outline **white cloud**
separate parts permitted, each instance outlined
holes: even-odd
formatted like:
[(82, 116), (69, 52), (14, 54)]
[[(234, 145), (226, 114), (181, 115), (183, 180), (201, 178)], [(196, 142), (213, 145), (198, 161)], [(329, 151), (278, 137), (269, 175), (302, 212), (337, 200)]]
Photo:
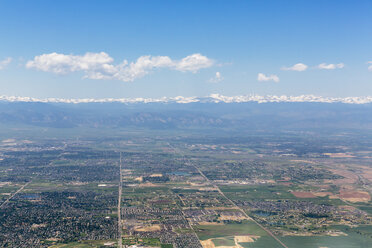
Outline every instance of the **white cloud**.
[(276, 75), (272, 75), (266, 76), (266, 75), (262, 73), (258, 73), (258, 75), (257, 80), (260, 81), (271, 81), (278, 82), (280, 81), (278, 76)]
[(200, 54), (193, 54), (184, 58), (180, 61), (174, 61), (173, 63), (176, 70), (183, 71), (190, 71), (195, 73), (196, 72), (201, 69), (211, 67), (213, 64), (213, 60), (210, 59)]
[(308, 67), (308, 66), (302, 63), (298, 63), (290, 67), (282, 67), (282, 70), (293, 71), (305, 71)]
[(42, 71), (51, 72), (58, 74), (65, 74), (70, 72), (81, 71), (89, 71), (93, 70), (102, 69), (114, 60), (107, 54), (102, 52), (100, 53), (87, 53), (83, 56), (77, 55), (68, 55), (55, 53), (45, 54), (35, 56), (33, 60), (27, 62), (26, 65), (27, 68), (34, 68)]
[(370, 61), (366, 63), (371, 65), (368, 66), (368, 70), (371, 71), (372, 71), (372, 61)]
[(213, 77), (208, 81), (212, 83), (217, 83), (223, 80), (224, 79), (220, 72), (216, 72), (214, 77)]
[(85, 74), (84, 78), (97, 79), (113, 79), (128, 82), (133, 81), (144, 76), (153, 70), (159, 68), (166, 68), (179, 71), (195, 73), (204, 68), (211, 67), (214, 63), (214, 61), (200, 54), (192, 54), (180, 60), (173, 60), (167, 56), (152, 56), (148, 55), (139, 57), (136, 61), (130, 63), (126, 60), (119, 64), (113, 64), (114, 59), (106, 53), (102, 52), (100, 53), (87, 53), (84, 55), (69, 55), (54, 53), (40, 55), (34, 57), (34, 59), (27, 62), (25, 67), (58, 74), (63, 74), (80, 71), (84, 72)]
[(322, 69), (331, 70), (336, 69), (340, 69), (344, 68), (344, 64), (343, 63), (335, 64), (331, 64), (321, 63), (323, 64), (319, 64), (317, 67), (317, 68)]
[(12, 59), (11, 57), (8, 57), (4, 59), (5, 60), (0, 61), (0, 70), (4, 69), (7, 65), (11, 63)]

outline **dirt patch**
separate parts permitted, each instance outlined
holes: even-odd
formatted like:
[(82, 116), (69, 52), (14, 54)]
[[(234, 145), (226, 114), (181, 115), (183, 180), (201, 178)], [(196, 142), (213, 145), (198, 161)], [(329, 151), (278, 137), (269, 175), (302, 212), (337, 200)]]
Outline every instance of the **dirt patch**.
[(228, 215), (222, 214), (219, 218), (219, 220), (234, 220), (232, 221), (244, 220), (249, 219), (246, 216), (242, 215)]
[(141, 176), (134, 179), (137, 181), (142, 182), (143, 181), (143, 177)]
[(239, 245), (229, 246), (217, 246), (214, 244), (212, 240), (215, 240), (220, 238), (216, 238), (214, 239), (210, 239), (203, 241), (201, 241), (201, 243), (203, 247), (204, 248), (243, 248)]
[(368, 192), (362, 191), (347, 191), (341, 190), (339, 195), (338, 195), (340, 199), (351, 202), (369, 202), (371, 199), (371, 197)]
[(116, 243), (114, 242), (106, 242), (102, 245), (107, 246), (112, 246)]
[(56, 242), (62, 239), (53, 237), (51, 238), (45, 239), (48, 241)]
[(239, 209), (236, 207), (207, 207), (204, 209), (211, 210), (230, 210)]
[(42, 228), (47, 226), (47, 224), (32, 224), (31, 229), (35, 229)]
[(216, 191), (218, 190), (214, 187), (205, 187), (201, 188), (196, 188), (200, 191)]
[(372, 168), (365, 166), (360, 166), (360, 167), (363, 171), (362, 175), (361, 176), (366, 179), (370, 181), (372, 181)]
[(345, 168), (346, 169), (331, 169), (329, 170), (333, 173), (341, 176), (345, 178), (340, 179), (330, 180), (324, 180), (325, 183), (332, 183), (338, 185), (353, 184), (358, 181), (358, 176), (355, 174), (349, 171)]
[(325, 153), (323, 154), (332, 158), (351, 158), (356, 157), (348, 153)]
[(316, 198), (317, 196), (310, 192), (292, 191), (294, 192), (291, 192), (295, 197), (300, 198)]
[(334, 194), (330, 192), (313, 192), (311, 193), (318, 197), (332, 196)]
[(161, 226), (159, 225), (153, 225), (149, 226), (141, 226), (134, 228), (135, 231), (142, 232), (154, 232), (159, 231), (161, 230)]
[(351, 211), (356, 211), (354, 210), (358, 209), (352, 206), (347, 205), (343, 205), (338, 207), (341, 208), (339, 209)]
[(156, 173), (155, 174), (151, 174), (150, 177), (162, 177), (163, 175), (164, 174)]
[(202, 241), (201, 242), (201, 246), (202, 244), (203, 248), (215, 248), (215, 246), (211, 239), (206, 240)]
[(311, 164), (317, 164), (315, 162), (308, 160), (292, 160), (290, 161), (295, 162), (308, 163)]
[(234, 239), (236, 243), (249, 242), (256, 242), (254, 241), (260, 237), (258, 236), (235, 236)]
[(213, 222), (201, 221), (203, 222), (198, 222), (199, 225), (224, 225), (224, 223), (222, 222)]
[(224, 239), (227, 237), (216, 238), (200, 241), (203, 247), (204, 248), (244, 248), (238, 243), (249, 243), (254, 242), (261, 236), (251, 236), (245, 235), (247, 236), (234, 236), (234, 239), (235, 245), (231, 246), (216, 246), (213, 241), (214, 240), (220, 239)]

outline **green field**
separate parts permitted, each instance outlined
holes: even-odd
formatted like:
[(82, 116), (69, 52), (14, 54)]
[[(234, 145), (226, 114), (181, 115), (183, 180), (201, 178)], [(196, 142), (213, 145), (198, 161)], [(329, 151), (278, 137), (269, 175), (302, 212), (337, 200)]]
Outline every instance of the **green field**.
[(234, 246), (235, 244), (234, 237), (226, 237), (228, 238), (224, 238), (212, 239), (212, 241), (215, 245), (216, 246)]
[(57, 244), (49, 247), (52, 248), (96, 248), (104, 246), (105, 242), (106, 243), (116, 242), (115, 243), (113, 246), (105, 246), (106, 247), (116, 247), (117, 242), (112, 240), (107, 241), (107, 240), (105, 241), (86, 241), (74, 242), (66, 244)]
[[(317, 248), (321, 247), (334, 248), (368, 248), (372, 247), (372, 226), (363, 226), (355, 228), (351, 228), (344, 226), (334, 226), (333, 228), (337, 229), (345, 233), (348, 236), (292, 236), (278, 237), (282, 242), (290, 248)], [(259, 238), (256, 242), (252, 243), (240, 243), (243, 247), (248, 248), (260, 248), (275, 247), (281, 248), (281, 246), (273, 241), (274, 240), (267, 237), (268, 236)]]
[(195, 230), (199, 238), (199, 239), (204, 240), (215, 238), (225, 237), (239, 235), (250, 235), (265, 236), (268, 234), (252, 221), (245, 221), (240, 224), (213, 225), (198, 225), (194, 227)]

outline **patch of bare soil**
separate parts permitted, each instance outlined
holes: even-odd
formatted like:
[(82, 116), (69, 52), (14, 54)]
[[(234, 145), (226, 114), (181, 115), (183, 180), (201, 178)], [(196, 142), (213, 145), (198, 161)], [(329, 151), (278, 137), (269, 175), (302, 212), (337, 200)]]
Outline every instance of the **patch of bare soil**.
[(159, 225), (153, 225), (149, 226), (141, 226), (134, 228), (135, 231), (142, 232), (154, 232), (159, 231), (161, 230), (161, 226)]
[(320, 197), (331, 196), (334, 194), (331, 192), (312, 192), (315, 196)]
[(314, 198), (318, 197), (314, 194), (310, 192), (292, 191), (294, 192), (291, 192), (295, 197), (300, 198)]
[(364, 191), (349, 191), (341, 190), (339, 195), (338, 195), (340, 199), (351, 202), (369, 202), (371, 199), (371, 197), (369, 193)]
[(352, 158), (356, 156), (349, 154), (351, 153), (324, 153), (324, 155), (326, 155), (332, 158)]

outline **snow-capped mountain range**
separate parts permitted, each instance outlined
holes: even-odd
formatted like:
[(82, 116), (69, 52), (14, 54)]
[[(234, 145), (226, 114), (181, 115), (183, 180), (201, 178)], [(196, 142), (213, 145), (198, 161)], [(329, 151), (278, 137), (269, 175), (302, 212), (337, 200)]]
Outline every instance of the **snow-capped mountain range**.
[(311, 95), (290, 96), (282, 95), (281, 96), (271, 95), (262, 96), (258, 95), (225, 96), (220, 94), (212, 94), (205, 97), (185, 97), (181, 96), (173, 97), (149, 98), (108, 98), (96, 99), (86, 98), (78, 99), (56, 98), (48, 98), (42, 99), (30, 97), (12, 96), (6, 96), (4, 95), (0, 96), (0, 101), (11, 102), (31, 102), (54, 103), (112, 103), (165, 103), (197, 103), (195, 102), (204, 103), (234, 103), (255, 102), (259, 103), (280, 102), (307, 102), (330, 103), (364, 104), (372, 103), (372, 96), (356, 97), (326, 97)]

